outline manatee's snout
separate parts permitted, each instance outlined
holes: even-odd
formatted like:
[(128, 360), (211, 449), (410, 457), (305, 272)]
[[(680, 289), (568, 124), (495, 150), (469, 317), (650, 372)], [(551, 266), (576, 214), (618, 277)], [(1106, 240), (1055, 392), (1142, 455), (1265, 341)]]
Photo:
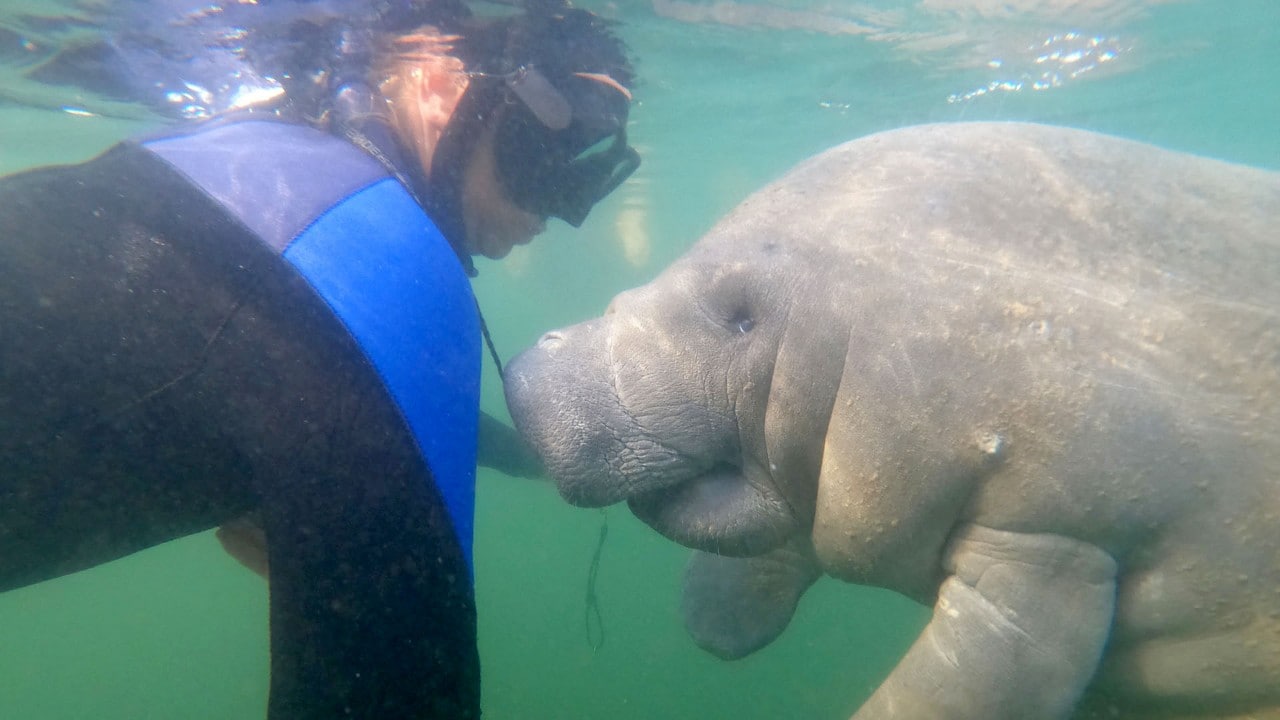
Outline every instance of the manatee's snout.
[(607, 398), (613, 397), (602, 362), (574, 350), (581, 345), (567, 343), (567, 336), (591, 333), (590, 327), (578, 327), (550, 332), (542, 336), (535, 345), (510, 361), (504, 371), (504, 389), (511, 416), (517, 429), (537, 453), (566, 501), (582, 507), (600, 507), (618, 502), (626, 498), (625, 485), (606, 471), (613, 465), (609, 454), (617, 452), (617, 425), (622, 422), (620, 410), (610, 407)]
[[(718, 461), (703, 450), (654, 432), (670, 431), (674, 414), (663, 415), (666, 421), (654, 429), (637, 420), (637, 408), (629, 407), (619, 395), (621, 388), (635, 383), (618, 377), (619, 360), (609, 355), (611, 320), (608, 316), (544, 334), (533, 347), (518, 355), (507, 366), (504, 379), (506, 398), (515, 426), (538, 455), (567, 502), (584, 507), (599, 507), (643, 496), (642, 506), (656, 506), (666, 493), (709, 471)], [(681, 497), (699, 499), (680, 520), (699, 524), (716, 497), (733, 498), (729, 482), (701, 484), (701, 493), (682, 492)], [(713, 425), (695, 415), (685, 422), (696, 441)], [(656, 395), (656, 388), (634, 389), (646, 398)], [(647, 373), (642, 373), (642, 385), (653, 380)]]
[(609, 319), (601, 318), (545, 334), (533, 347), (517, 356), (507, 366), (504, 379), (505, 395), (516, 428), (540, 457), (565, 501), (584, 507), (600, 507), (623, 501), (637, 494), (666, 487), (688, 476), (686, 457), (666, 445), (640, 426), (619, 398), (615, 366), (608, 352)]
[[(745, 452), (741, 424), (744, 408), (761, 406), (759, 399), (738, 397), (738, 388), (768, 388), (758, 357), (772, 356), (768, 343), (749, 344), (754, 323), (737, 318), (744, 311), (736, 305), (715, 310), (692, 294), (710, 283), (704, 272), (683, 272), (617, 295), (602, 317), (548, 333), (507, 365), (504, 390), (515, 425), (555, 480), (561, 496), (574, 505), (593, 507), (627, 501), (634, 514), (662, 534), (687, 546), (730, 555), (754, 555), (771, 550), (798, 530), (798, 520), (758, 452)], [(750, 369), (745, 375), (734, 372), (738, 367)]]
[(596, 508), (626, 500), (634, 514), (666, 536), (685, 545), (727, 555), (748, 556), (770, 551), (795, 531), (795, 522), (785, 503), (755, 468), (701, 458), (677, 451), (642, 428), (620, 399), (612, 359), (604, 352), (608, 317), (545, 334), (534, 346), (512, 359), (505, 370), (505, 393), (513, 421), (556, 482), (560, 495), (574, 505)]

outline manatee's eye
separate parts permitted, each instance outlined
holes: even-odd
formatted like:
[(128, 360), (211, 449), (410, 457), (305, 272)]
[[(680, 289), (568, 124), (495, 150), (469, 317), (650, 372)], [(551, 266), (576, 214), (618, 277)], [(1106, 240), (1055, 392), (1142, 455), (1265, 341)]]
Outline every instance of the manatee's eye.
[(729, 326), (741, 334), (748, 334), (755, 326), (756, 322), (744, 309), (740, 309), (732, 315), (729, 321)]

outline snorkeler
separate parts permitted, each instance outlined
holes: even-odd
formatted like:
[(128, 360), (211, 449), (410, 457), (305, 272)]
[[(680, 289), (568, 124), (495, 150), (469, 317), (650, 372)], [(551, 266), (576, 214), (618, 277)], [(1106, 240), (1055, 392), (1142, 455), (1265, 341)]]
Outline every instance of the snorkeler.
[[(499, 259), (558, 217), (575, 226), (639, 164), (625, 136), (632, 73), (623, 47), (599, 17), (563, 4), (543, 1), (518, 13), (482, 18), (451, 2), (400, 0), (364, 16), (320, 13), (343, 2), (262, 4), (293, 44), (235, 56), (266, 58), (240, 85), (187, 86), (191, 97), (162, 97), (210, 118), (119, 145), (82, 165), (32, 170), (0, 180), (0, 530), (0, 592), (75, 572), (172, 539), (250, 516), (265, 532), (270, 584), (271, 718), (475, 718), (480, 711), (471, 550), (483, 323), (468, 281), (474, 254)], [(47, 80), (91, 56), (82, 54), (46, 65)], [(114, 39), (117, 49), (145, 47), (136, 34)], [(280, 18), (288, 6), (298, 13), (293, 26)]]

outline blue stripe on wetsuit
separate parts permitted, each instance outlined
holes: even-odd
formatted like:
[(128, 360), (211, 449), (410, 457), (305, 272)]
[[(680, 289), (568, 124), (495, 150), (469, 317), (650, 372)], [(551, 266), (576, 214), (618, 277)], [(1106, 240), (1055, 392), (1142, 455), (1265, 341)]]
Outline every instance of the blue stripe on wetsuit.
[(455, 253), (428, 217), (394, 179), (386, 178), (356, 192), (321, 215), (284, 250), (284, 257), (299, 270), (348, 328), (379, 373), (399, 407), (428, 462), (449, 511), (469, 566), (472, 562), (473, 513), (480, 374), (480, 337), (478, 316), (469, 282)]

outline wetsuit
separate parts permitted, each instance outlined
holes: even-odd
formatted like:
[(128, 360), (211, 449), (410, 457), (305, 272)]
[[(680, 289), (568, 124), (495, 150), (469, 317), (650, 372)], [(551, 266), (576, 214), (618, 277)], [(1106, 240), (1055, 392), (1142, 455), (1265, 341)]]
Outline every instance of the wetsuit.
[(459, 259), (403, 187), (370, 157), (338, 138), (305, 127), (255, 120), (200, 127), (182, 134), (123, 144), (83, 165), (33, 170), (0, 181), (0, 592), (73, 572), (258, 511), (266, 529), (270, 565), (271, 719), (382, 718), (469, 718), (478, 716), (479, 675), (470, 557), (480, 356), (476, 306)]

